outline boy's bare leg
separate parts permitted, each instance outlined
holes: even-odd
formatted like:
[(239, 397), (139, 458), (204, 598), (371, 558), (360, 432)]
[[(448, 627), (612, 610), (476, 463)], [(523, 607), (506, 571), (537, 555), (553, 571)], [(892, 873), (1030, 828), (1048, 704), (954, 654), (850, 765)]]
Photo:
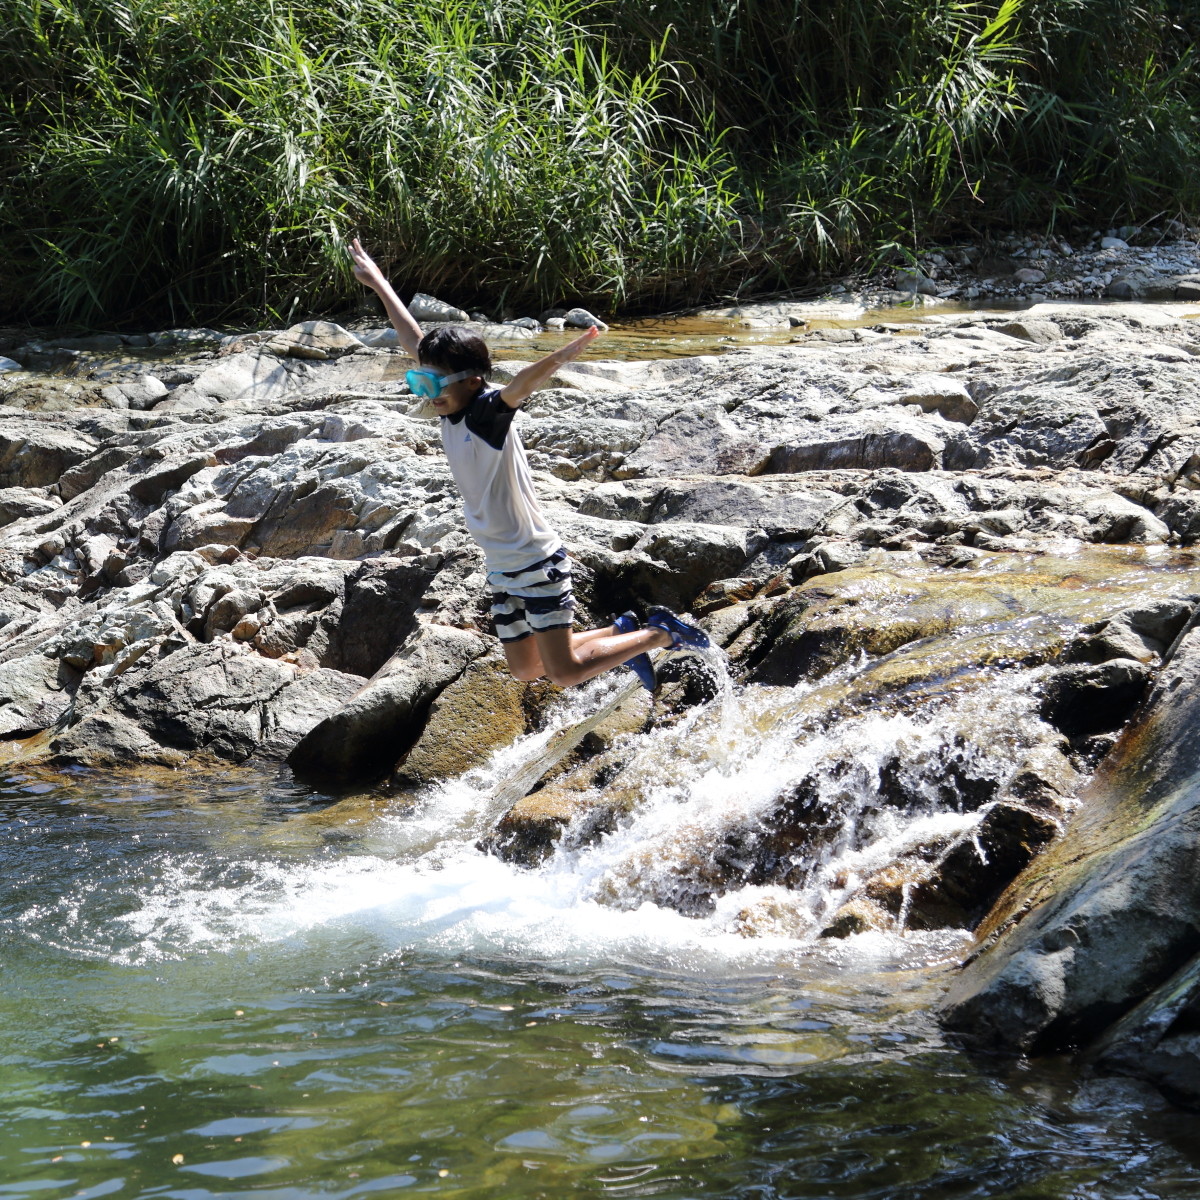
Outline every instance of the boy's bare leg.
[[(503, 643), (510, 672), (518, 679), (527, 681), (539, 679), (546, 675), (546, 668), (539, 653), (536, 635), (532, 635), (515, 642)], [(589, 642), (604, 637), (618, 636), (619, 632), (613, 625), (583, 631), (571, 630), (573, 650), (577, 659), (581, 649)]]
[(545, 676), (558, 685), (565, 687), (581, 683), (625, 662), (639, 654), (655, 648), (665, 648), (670, 645), (670, 636), (661, 630), (644, 629), (628, 633), (611, 633), (611, 627), (578, 634), (566, 627), (537, 633), (518, 642), (504, 644), (510, 669), (517, 678), (528, 680)]

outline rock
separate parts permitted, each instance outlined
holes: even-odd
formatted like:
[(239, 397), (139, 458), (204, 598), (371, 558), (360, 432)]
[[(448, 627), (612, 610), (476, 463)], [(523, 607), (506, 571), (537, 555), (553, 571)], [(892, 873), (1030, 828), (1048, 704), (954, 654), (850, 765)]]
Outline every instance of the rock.
[(60, 720), (70, 708), (80, 677), (79, 671), (50, 654), (31, 653), (0, 663), (0, 738), (17, 738), (50, 727)]
[(436, 323), (471, 324), (471, 316), (466, 312), (429, 295), (417, 292), (407, 306), (414, 319), (419, 323)]
[(978, 406), (962, 383), (956, 380), (934, 375), (917, 375), (909, 381), (898, 397), (898, 403), (905, 405), (917, 405), (925, 412), (937, 412), (947, 420), (968, 424), (972, 422), (978, 413)]
[(1124, 250), (1130, 248), (1128, 242), (1119, 237), (1113, 236), (1106, 236), (1101, 239), (1099, 247), (1103, 250)]
[(48, 495), (43, 489), (17, 488), (0, 488), (0, 527), (28, 517), (43, 515), (53, 512), (63, 503), (58, 498)]
[(1088, 628), (1068, 649), (1067, 658), (1073, 662), (1100, 663), (1113, 659), (1125, 658), (1148, 664), (1161, 659), (1190, 616), (1193, 606), (1187, 599), (1166, 600), (1141, 608), (1128, 610)]
[(92, 454), (96, 447), (96, 441), (69, 428), (59, 428), (31, 418), (5, 417), (0, 420), (0, 487), (38, 488), (54, 484), (67, 469)]
[(148, 736), (136, 723), (114, 713), (104, 712), (87, 716), (50, 740), (51, 761), (57, 765), (106, 769), (155, 765), (178, 768), (186, 764), (188, 756), (184, 751), (161, 745)]
[(843, 904), (819, 933), (822, 938), (846, 938), (859, 933), (893, 929), (896, 920), (882, 905), (861, 895)]
[(626, 458), (619, 472), (622, 478), (687, 474), (754, 474), (764, 470), (772, 454), (760, 439), (746, 433), (736, 426), (719, 406), (687, 407), (662, 423), (651, 437)]
[(1034, 284), (1043, 282), (1046, 278), (1046, 273), (1035, 268), (1024, 267), (1020, 268), (1013, 272), (1013, 277), (1015, 281), (1021, 284)]
[(0, 355), (0, 373), (2, 373), (25, 370), (22, 364), (10, 358)]
[(1041, 716), (1069, 737), (1086, 736), (1119, 728), (1126, 721), (1146, 690), (1151, 673), (1142, 662), (1132, 659), (1117, 658), (1095, 665), (1068, 666), (1057, 672), (1045, 685)]
[(168, 390), (165, 384), (155, 376), (146, 374), (128, 383), (113, 384), (100, 389), (100, 395), (110, 402), (114, 407), (131, 409), (142, 411), (152, 408), (155, 403), (167, 395)]
[(176, 649), (152, 643), (117, 678), (112, 687), (111, 709), (118, 715), (134, 722), (160, 745), (190, 753), (200, 752), (239, 763), (257, 752), (283, 727), (281, 753), (299, 736), (297, 711), (313, 721), (335, 709), (358, 679), (337, 681), (337, 686), (324, 689), (324, 703), (313, 705), (311, 685), (304, 699), (288, 696), (292, 686), (305, 687), (303, 675), (292, 665), (264, 658), (236, 642), (226, 640), (183, 646)]
[(886, 415), (868, 412), (851, 416), (831, 418), (812, 428), (797, 428), (772, 449), (766, 469), (770, 473), (796, 473), (827, 470), (895, 468), (904, 471), (928, 471), (939, 465), (946, 442), (920, 418), (893, 412)]
[(981, 946), (953, 983), (940, 1013), (945, 1026), (1007, 1053), (1042, 1052), (1090, 1042), (1189, 963), (1200, 940), (1200, 897), (1190, 885), (1200, 865), (1200, 740), (1193, 736), (1200, 714), (1200, 630), (1189, 625), (1136, 720), (1086, 788), (1066, 834), (1013, 884), (981, 930)]
[(1195, 1031), (1200, 1009), (1200, 959), (1193, 958), (1111, 1027), (1086, 1056), (1089, 1064), (1101, 1070), (1152, 1082), (1175, 1104), (1194, 1109), (1200, 1108), (1200, 1040)]
[(530, 685), (515, 679), (508, 671), (502, 652), (496, 651), (470, 662), (456, 681), (451, 682), (433, 702), (424, 730), (396, 767), (391, 777), (391, 786), (404, 789), (456, 777), (485, 762), (497, 748), (508, 744), (527, 730), (526, 693)]
[(352, 698), (310, 731), (293, 750), (287, 760), (300, 777), (343, 787), (382, 776), (405, 755), (421, 735), (430, 702), (488, 647), (479, 635), (448, 627), (423, 624)]
[(989, 807), (972, 835), (957, 840), (924, 878), (914, 884), (908, 894), (907, 926), (914, 929), (975, 928), (1009, 884), (1060, 831), (1055, 818), (1006, 799)]
[(540, 332), (542, 328), (541, 324), (533, 318), (527, 317), (522, 317), (503, 322), (503, 324), (529, 330), (535, 333)]
[(993, 326), (997, 331), (1011, 337), (1035, 344), (1052, 344), (1063, 340), (1064, 334), (1060, 326), (1051, 320), (1027, 319), (1014, 320)]
[(275, 336), (266, 343), (266, 350), (282, 357), (288, 356), (310, 360), (325, 360), (360, 351), (364, 345), (357, 337), (333, 322), (313, 320), (295, 324), (281, 334)]
[(296, 388), (295, 381), (276, 355), (248, 352), (236, 354), (199, 374), (191, 384), (184, 384), (156, 406), (173, 410), (204, 410), (215, 404), (227, 404), (237, 401), (264, 401), (283, 397)]
[(606, 324), (587, 310), (579, 307), (574, 307), (562, 314), (565, 325), (581, 328), (597, 327), (603, 330), (609, 328)]

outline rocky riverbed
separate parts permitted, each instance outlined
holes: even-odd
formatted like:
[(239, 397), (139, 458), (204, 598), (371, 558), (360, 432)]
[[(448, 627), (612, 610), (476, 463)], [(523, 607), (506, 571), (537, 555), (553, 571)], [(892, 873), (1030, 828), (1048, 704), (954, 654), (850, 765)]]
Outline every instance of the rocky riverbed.
[[(36, 367), (72, 370), (0, 375), (0, 733), (9, 770), (180, 768), (199, 763), (276, 764), (348, 798), (319, 814), (322, 829), (481, 766), (500, 748), (540, 731), (555, 731), (507, 782), (485, 850), (531, 867), (616, 834), (637, 816), (652, 774), (698, 765), (730, 740), (795, 745), (840, 735), (832, 757), (780, 771), (753, 804), (700, 827), (672, 829), (604, 880), (597, 897), (621, 908), (648, 901), (703, 915), (746, 886), (761, 889), (731, 917), (738, 932), (837, 937), (873, 929), (978, 929), (998, 946), (1021, 929), (1023, 882), (1106, 806), (1135, 731), (1167, 702), (1200, 597), (1200, 328), (1184, 306), (1042, 304), (1011, 315), (935, 314), (921, 324), (801, 329), (790, 344), (668, 360), (575, 363), (532, 400), (521, 425), (546, 509), (575, 556), (583, 621), (659, 601), (698, 614), (726, 653), (722, 663), (670, 662), (654, 702), (629, 681), (572, 721), (556, 688), (511, 680), (487, 622), (482, 561), (464, 530), (437, 433), (402, 383), (408, 361), (381, 334), (320, 323), (224, 339), (205, 331), (146, 336), (145, 345), (42, 342)], [(1056, 1011), (993, 1039), (1016, 1052), (1095, 1038), (1187, 964), (1200, 943), (1200, 918), (1180, 904), (1171, 933), (1110, 1006), (1081, 1019)], [(532, 331), (488, 325), (503, 379)], [(949, 1020), (971, 1033), (994, 1021), (987, 1006), (958, 1001)], [(874, 718), (891, 720), (888, 748), (855, 759), (847, 730), (867, 747)], [(1170, 858), (1158, 888), (1192, 888), (1189, 849)], [(1179, 829), (1177, 796), (1163, 821)], [(918, 713), (907, 741), (893, 733)], [(1064, 952), (1052, 936), (1036, 954)]]

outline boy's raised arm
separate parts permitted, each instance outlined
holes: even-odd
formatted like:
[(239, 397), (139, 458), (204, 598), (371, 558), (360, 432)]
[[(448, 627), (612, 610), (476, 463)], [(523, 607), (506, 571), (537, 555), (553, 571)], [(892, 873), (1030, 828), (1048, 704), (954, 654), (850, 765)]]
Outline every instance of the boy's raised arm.
[(391, 286), (376, 263), (362, 247), (359, 239), (355, 238), (350, 244), (349, 251), (353, 264), (353, 273), (358, 280), (375, 291), (382, 301), (402, 346), (414, 359), (418, 359), (418, 347), (423, 335), (423, 331)]
[(600, 335), (599, 327), (592, 326), (566, 345), (524, 368), (501, 390), (500, 395), (504, 403), (512, 408), (518, 408), (539, 387), (551, 378), (557, 369), (578, 357), (590, 342)]

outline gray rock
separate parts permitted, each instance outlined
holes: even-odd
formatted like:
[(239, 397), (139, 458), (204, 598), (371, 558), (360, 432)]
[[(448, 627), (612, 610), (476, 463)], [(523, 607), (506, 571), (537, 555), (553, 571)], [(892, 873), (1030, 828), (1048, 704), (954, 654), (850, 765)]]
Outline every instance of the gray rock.
[(167, 395), (168, 390), (165, 384), (153, 375), (145, 374), (130, 382), (109, 385), (100, 389), (100, 395), (110, 402), (114, 407), (127, 408), (142, 411), (152, 408), (155, 403)]
[(24, 370), (22, 364), (10, 358), (0, 355), (0, 373), (4, 373)]
[(28, 517), (48, 514), (61, 506), (61, 500), (47, 494), (44, 489), (18, 488), (0, 488), (0, 527)]
[(978, 406), (965, 386), (957, 380), (935, 375), (919, 375), (912, 378), (902, 390), (898, 398), (898, 403), (917, 405), (926, 413), (937, 412), (947, 420), (967, 424), (974, 420), (979, 411)]
[(1017, 319), (1000, 324), (993, 327), (999, 332), (1018, 339), (1036, 344), (1051, 344), (1062, 341), (1064, 336), (1062, 328), (1053, 321), (1033, 319)]
[(431, 701), (473, 661), (488, 649), (487, 641), (475, 634), (444, 626), (422, 625), (360, 691), (303, 737), (287, 759), (299, 776), (332, 785), (347, 786), (381, 776), (391, 769), (420, 737)]
[(952, 984), (940, 1014), (945, 1026), (1009, 1053), (1037, 1052), (1088, 1043), (1192, 960), (1200, 934), (1200, 898), (1190, 884), (1200, 866), (1200, 742), (1193, 734), (1200, 716), (1200, 631), (1192, 626), (1183, 636), (1135, 724), (1084, 791), (1080, 808), (1063, 839), (1006, 893), (1005, 901), (984, 926), (984, 944)]
[(61, 428), (28, 418), (7, 417), (0, 419), (0, 487), (36, 488), (51, 485), (69, 468), (93, 453), (97, 444), (90, 438), (69, 428)]
[(574, 307), (562, 314), (565, 325), (581, 328), (597, 327), (603, 330), (609, 328), (606, 324), (587, 310), (580, 307)]
[(363, 344), (361, 340), (336, 323), (325, 321), (313, 320), (296, 324), (280, 334), (274, 336), (266, 342), (265, 347), (268, 351), (282, 357), (290, 356), (302, 359), (322, 361), (361, 351)]
[(407, 306), (414, 319), (418, 322), (464, 324), (471, 324), (471, 317), (467, 312), (444, 302), (432, 296), (417, 292)]

